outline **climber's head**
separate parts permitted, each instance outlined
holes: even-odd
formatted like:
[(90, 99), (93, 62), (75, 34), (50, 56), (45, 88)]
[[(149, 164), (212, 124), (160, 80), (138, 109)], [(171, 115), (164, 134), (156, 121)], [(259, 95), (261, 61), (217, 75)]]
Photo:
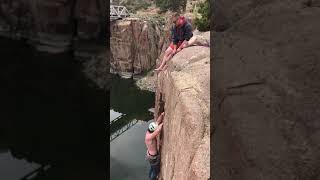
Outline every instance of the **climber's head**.
[(151, 122), (149, 125), (148, 130), (151, 134), (152, 133), (156, 130), (158, 126), (155, 122)]

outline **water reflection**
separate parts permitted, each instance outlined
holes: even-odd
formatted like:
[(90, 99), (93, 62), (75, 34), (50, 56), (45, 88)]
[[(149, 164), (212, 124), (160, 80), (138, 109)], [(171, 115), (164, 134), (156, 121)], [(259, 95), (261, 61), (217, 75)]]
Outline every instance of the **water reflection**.
[[(134, 84), (133, 80), (127, 79), (122, 79), (117, 76), (114, 76), (112, 82), (112, 86), (110, 94), (110, 114), (115, 115), (120, 112), (122, 116), (120, 120), (113, 122), (110, 126), (110, 135), (121, 129), (134, 120), (138, 120), (147, 121), (153, 118), (153, 115), (147, 110), (154, 106), (154, 93), (146, 91), (139, 90)], [(110, 115), (110, 120), (115, 120), (111, 117)]]
[(112, 109), (117, 112), (123, 113), (130, 116), (134, 115), (135, 118), (141, 120), (148, 120), (150, 114), (148, 111), (149, 108), (154, 106), (154, 93), (153, 93), (146, 91), (139, 90), (134, 84), (133, 80), (127, 79), (122, 79), (117, 76), (112, 77), (110, 97), (111, 97), (110, 102), (110, 109)]
[(125, 116), (125, 114), (118, 112), (117, 112), (112, 109), (110, 109), (110, 122), (111, 122), (123, 116), (124, 114)]
[(10, 177), (10, 179), (18, 179), (33, 171), (39, 167), (40, 167), (40, 165), (36, 163), (32, 163), (28, 162), (25, 160), (21, 160), (14, 158), (10, 152), (8, 151), (3, 153), (0, 153), (0, 162), (4, 164), (5, 164), (5, 166), (1, 166), (0, 177), (2, 177), (4, 179), (8, 177)]
[(143, 179), (147, 179), (148, 165), (144, 159), (145, 155), (145, 150), (144, 137), (149, 120), (153, 119), (153, 115), (147, 110), (154, 106), (154, 93), (139, 90), (134, 84), (133, 80), (125, 80), (118, 77), (114, 77), (110, 94), (110, 142), (110, 164), (111, 180), (124, 180)]
[(146, 128), (148, 123), (144, 121), (138, 121), (138, 123), (123, 134), (110, 143), (110, 164), (111, 180), (140, 180), (148, 179), (148, 165), (145, 159), (145, 153), (146, 151), (144, 141), (144, 137)]
[(37, 53), (22, 42), (17, 42), (1, 40), (0, 55), (3, 59), (0, 69), (0, 79), (5, 88), (0, 88), (0, 97), (1, 101), (0, 140), (0, 179), (7, 180), (18, 180), (39, 167), (50, 165), (50, 168), (45, 171), (39, 170), (32, 180), (84, 179), (103, 180), (107, 179), (107, 170), (105, 169), (107, 161), (107, 143), (105, 143), (105, 130), (104, 122), (109, 113), (105, 111), (109, 97), (106, 91), (98, 88), (84, 77), (80, 64), (72, 58), (71, 53), (52, 55)]

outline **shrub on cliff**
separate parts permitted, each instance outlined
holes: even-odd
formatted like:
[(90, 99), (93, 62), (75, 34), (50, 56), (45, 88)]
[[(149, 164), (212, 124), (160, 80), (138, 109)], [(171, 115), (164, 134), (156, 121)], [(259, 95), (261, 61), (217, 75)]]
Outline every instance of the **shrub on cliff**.
[(137, 11), (143, 9), (147, 9), (150, 5), (151, 7), (151, 3), (150, 3), (146, 1), (134, 1), (130, 0), (132, 1), (128, 1), (125, 3), (124, 4), (128, 9), (131, 13), (135, 13)]
[(130, 11), (128, 12), (134, 13), (139, 10), (143, 9), (147, 9), (148, 7), (152, 5), (152, 3), (148, 0), (113, 0), (113, 3), (111, 4), (118, 5), (123, 5)]
[(156, 5), (160, 8), (161, 12), (166, 12), (164, 11), (170, 10), (176, 12), (181, 12), (185, 10), (186, 6), (187, 0), (156, 0)]
[(195, 23), (196, 26), (199, 31), (209, 31), (210, 29), (210, 19), (211, 13), (210, 8), (210, 4), (209, 0), (205, 0), (205, 1), (199, 4), (198, 3), (198, 7), (196, 6), (194, 7)]

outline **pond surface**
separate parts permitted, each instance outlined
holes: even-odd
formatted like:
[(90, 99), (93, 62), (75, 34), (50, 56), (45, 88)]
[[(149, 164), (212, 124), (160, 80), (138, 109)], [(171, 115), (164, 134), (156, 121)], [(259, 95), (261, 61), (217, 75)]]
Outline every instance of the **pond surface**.
[(3, 151), (1, 152), (0, 153), (0, 160), (1, 164), (0, 177), (4, 179), (17, 179), (17, 180), (29, 173), (35, 170), (40, 167), (40, 165), (36, 163), (27, 162), (26, 160), (20, 160), (16, 158), (15, 159), (9, 151)]
[(99, 88), (85, 77), (80, 63), (73, 58), (72, 53), (54, 54), (49, 54), (36, 52), (23, 41), (14, 41), (0, 38), (0, 78), (1, 82), (0, 93), (0, 180), (62, 180), (66, 179), (75, 180), (108, 180), (108, 172), (106, 168), (109, 160), (107, 158), (108, 151), (107, 147), (105, 119), (110, 116), (107, 110), (109, 99), (108, 92)]
[(136, 87), (133, 80), (122, 79), (118, 77), (114, 77), (113, 79), (110, 97), (110, 164), (110, 180), (148, 180), (148, 175), (149, 165), (145, 159), (146, 147), (144, 143), (144, 139), (149, 120), (153, 120), (153, 114), (148, 110), (154, 106), (154, 93), (140, 90)]
[[(110, 178), (114, 180), (142, 180), (147, 179), (149, 166), (145, 159), (146, 148), (144, 142), (144, 137), (148, 123), (154, 117), (148, 110), (154, 106), (154, 93), (139, 90), (132, 80), (124, 80), (117, 77), (113, 77), (112, 90), (108, 92), (96, 86), (84, 76), (81, 66), (70, 53), (52, 55), (36, 52), (24, 42), (14, 42), (10, 40), (0, 39), (0, 56), (2, 60), (0, 66), (0, 78), (1, 82), (0, 95), (0, 180), (61, 180), (65, 179), (76, 180), (105, 180), (109, 178), (107, 166), (109, 162), (111, 174)], [(106, 138), (106, 119), (111, 123), (112, 119), (117, 119), (110, 127), (110, 160), (108, 160), (108, 142)], [(107, 106), (110, 101), (110, 108)]]

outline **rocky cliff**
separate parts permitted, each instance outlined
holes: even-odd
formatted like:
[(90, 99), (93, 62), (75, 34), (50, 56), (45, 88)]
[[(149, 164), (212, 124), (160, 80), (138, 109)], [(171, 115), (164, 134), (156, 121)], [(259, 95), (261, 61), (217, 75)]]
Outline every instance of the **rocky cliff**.
[(41, 1), (31, 0), (11, 0), (13, 1), (0, 0), (0, 35), (17, 39), (26, 39), (35, 47), (39, 50), (53, 53), (62, 52), (70, 49), (73, 44), (74, 40), (79, 41), (83, 41), (87, 40), (94, 41), (100, 41), (106, 37), (106, 22), (107, 18), (104, 1), (100, 0), (95, 1), (77, 0), (45, 0)]
[(161, 179), (166, 180), (170, 179), (175, 180), (207, 180), (210, 176), (209, 167), (210, 169), (210, 152), (209, 150), (210, 140), (209, 136), (210, 132), (209, 112), (210, 100), (210, 48), (199, 46), (195, 46), (184, 49), (173, 57), (167, 69), (159, 74), (157, 82), (156, 95), (156, 115), (164, 110), (166, 114), (164, 121), (164, 127), (161, 139), (162, 144), (161, 149)]
[(320, 15), (319, 0), (275, 1), (241, 0), (237, 1), (229, 0), (220, 0), (215, 2), (214, 20), (216, 33), (214, 34), (215, 44), (214, 85), (217, 91), (217, 111), (214, 116), (220, 121), (215, 121), (216, 130), (213, 136), (214, 147), (212, 172), (216, 180), (293, 180), (297, 179), (310, 180), (320, 180), (320, 125), (319, 116), (320, 96), (318, 80), (320, 76), (320, 39), (319, 35), (320, 29), (319, 19)]
[(92, 1), (82, 0), (44, 0), (40, 1), (32, 0), (11, 0), (13, 1), (0, 0), (0, 36), (16, 40), (24, 40), (38, 51), (60, 54), (72, 51), (75, 57), (83, 63), (84, 70), (88, 78), (100, 86), (106, 88), (108, 83), (109, 63), (109, 59), (107, 55), (107, 23), (108, 19), (105, 2), (101, 0)]
[(111, 47), (111, 56), (110, 60), (111, 72), (119, 75), (126, 78), (130, 78), (135, 75), (143, 73), (149, 70), (155, 66), (157, 58), (158, 58), (162, 50), (162, 47), (166, 38), (163, 34), (163, 27), (160, 25), (154, 22), (137, 18), (129, 18), (119, 21), (115, 21), (111, 22), (111, 37), (110, 41)]

